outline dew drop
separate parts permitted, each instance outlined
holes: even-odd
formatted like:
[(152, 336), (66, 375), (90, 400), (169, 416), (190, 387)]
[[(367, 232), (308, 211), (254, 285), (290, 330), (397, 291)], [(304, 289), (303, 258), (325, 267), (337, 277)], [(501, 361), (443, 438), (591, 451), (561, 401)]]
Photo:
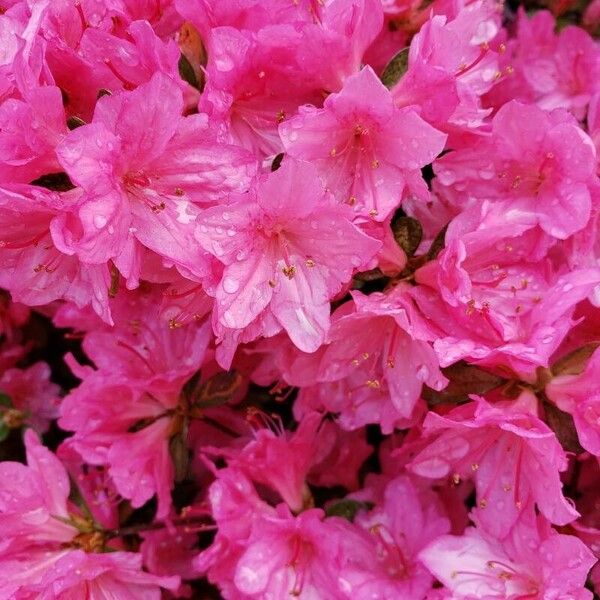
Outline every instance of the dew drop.
[(99, 229), (102, 229), (107, 223), (107, 218), (103, 215), (98, 214), (93, 217), (93, 222), (95, 226)]
[(223, 279), (223, 283), (222, 283), (224, 291), (231, 294), (235, 293), (239, 288), (239, 282), (235, 279), (227, 276)]

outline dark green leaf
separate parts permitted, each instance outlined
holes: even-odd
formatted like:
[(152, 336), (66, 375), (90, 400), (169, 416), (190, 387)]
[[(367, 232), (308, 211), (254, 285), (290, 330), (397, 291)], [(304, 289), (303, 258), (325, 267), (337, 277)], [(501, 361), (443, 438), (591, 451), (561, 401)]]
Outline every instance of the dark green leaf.
[(575, 426), (572, 416), (568, 413), (564, 412), (557, 408), (554, 404), (546, 403), (544, 407), (545, 409), (546, 422), (556, 435), (558, 440), (564, 449), (578, 454), (585, 451), (580, 445)]
[(579, 374), (584, 370), (588, 360), (595, 351), (600, 345), (598, 342), (587, 344), (573, 351), (562, 357), (552, 365), (551, 370), (553, 375), (574, 375)]
[(420, 222), (412, 217), (404, 216), (394, 217), (391, 222), (391, 228), (395, 239), (397, 243), (404, 251), (408, 257), (412, 256), (416, 251), (422, 239), (423, 234), (423, 230)]
[(222, 405), (230, 401), (241, 385), (242, 379), (241, 375), (236, 371), (223, 372), (218, 373), (206, 381), (199, 389), (192, 400), (192, 404), (198, 408), (205, 408)]
[(194, 70), (191, 64), (185, 55), (181, 53), (178, 63), (178, 67), (181, 78), (193, 87), (199, 90), (199, 84), (198, 79)]
[(69, 130), (73, 130), (86, 124), (82, 119), (76, 116), (72, 116), (67, 119), (67, 126)]
[(440, 391), (436, 391), (426, 387), (423, 388), (423, 397), (431, 407), (443, 403), (451, 403), (453, 404), (467, 401), (469, 394), (476, 394), (481, 395), (496, 388), (505, 383), (504, 379), (494, 374), (488, 372), (474, 365), (470, 365), (463, 361), (461, 361), (442, 370), (442, 373), (448, 378), (449, 382), (446, 388)]
[(14, 407), (11, 399), (10, 396), (3, 392), (0, 392), (0, 406), (4, 406), (10, 408)]
[(6, 440), (10, 433), (10, 428), (5, 424), (2, 422), (0, 422), (0, 442)]
[(409, 48), (407, 47), (398, 52), (390, 61), (386, 66), (382, 74), (381, 79), (382, 83), (389, 89), (393, 87), (401, 78), (407, 70), (408, 64)]
[(330, 517), (333, 516), (344, 518), (352, 522), (359, 511), (371, 509), (373, 505), (371, 503), (359, 501), (351, 499), (342, 499), (330, 505), (326, 508), (326, 515)]
[(190, 455), (187, 443), (187, 435), (188, 429), (187, 420), (183, 425), (182, 431), (171, 437), (169, 444), (170, 454), (173, 462), (175, 473), (175, 482), (182, 482), (186, 477), (188, 472), (190, 459)]
[(436, 236), (433, 241), (427, 254), (428, 260), (434, 260), (440, 252), (445, 246), (445, 237), (448, 226), (447, 224)]
[(272, 162), (271, 169), (271, 171), (275, 171), (279, 169), (282, 163), (284, 157), (284, 153), (280, 153), (275, 156), (275, 157)]
[(198, 395), (200, 391), (201, 379), (201, 370), (197, 370), (186, 382), (183, 386), (181, 393), (183, 397), (188, 404), (191, 404), (194, 398)]

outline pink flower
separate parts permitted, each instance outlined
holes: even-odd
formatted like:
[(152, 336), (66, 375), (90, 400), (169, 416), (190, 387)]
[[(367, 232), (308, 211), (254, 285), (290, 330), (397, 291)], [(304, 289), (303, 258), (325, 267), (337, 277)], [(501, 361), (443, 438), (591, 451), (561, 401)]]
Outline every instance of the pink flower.
[(442, 15), (432, 16), (414, 37), (410, 46), (408, 70), (391, 91), (397, 106), (418, 106), (424, 119), (439, 129), (450, 132), (452, 142), (462, 142), (463, 134), (485, 129), (485, 118), (491, 111), (482, 107), (481, 98), (493, 85), (501, 74), (498, 70), (498, 54), (491, 49), (489, 44), (496, 36), (500, 28), (500, 17), (495, 3), (479, 0), (463, 7), (452, 20)]
[(383, 221), (400, 203), (404, 193), (410, 190), (426, 199), (428, 194), (419, 170), (433, 160), (443, 149), (446, 136), (434, 129), (419, 117), (416, 110), (395, 108), (389, 91), (384, 87), (370, 67), (365, 67), (361, 72), (348, 78), (339, 93), (328, 96), (322, 109), (309, 106), (301, 108), (298, 116), (282, 123), (280, 132), (286, 152), (297, 158), (314, 162), (328, 187), (339, 201), (352, 205), (357, 214)]
[[(171, 503), (170, 489), (173, 485), (174, 471), (169, 445), (171, 437), (182, 432), (182, 420), (177, 411), (184, 399), (181, 393), (183, 385), (200, 367), (210, 336), (208, 323), (194, 324), (172, 330), (157, 318), (157, 293), (144, 296), (140, 293), (126, 298), (116, 315), (117, 326), (116, 330), (99, 330), (88, 333), (82, 346), (97, 368), (78, 365), (72, 357), (68, 357), (69, 364), (82, 383), (65, 397), (61, 405), (60, 426), (75, 433), (70, 442), (86, 461), (93, 465), (106, 465), (118, 492), (130, 500), (134, 507), (141, 506), (157, 493), (159, 502), (158, 518), (167, 517)], [(103, 401), (108, 397), (119, 397), (119, 403)], [(135, 310), (141, 306), (147, 307), (143, 317)], [(154, 304), (155, 313), (150, 307)]]
[(306, 163), (286, 160), (280, 169), (258, 182), (255, 190), (245, 197), (237, 196), (227, 205), (206, 209), (197, 219), (196, 238), (205, 250), (213, 254), (224, 266), (223, 275), (218, 285), (207, 290), (216, 297), (216, 332), (224, 328), (241, 330), (262, 319), (262, 329), (272, 335), (283, 327), (298, 347), (307, 352), (314, 352), (324, 340), (329, 328), (329, 301), (351, 277), (353, 270), (367, 264), (379, 247), (379, 242), (367, 236), (351, 223), (346, 209), (337, 205), (323, 187), (314, 167)]
[(451, 152), (436, 162), (435, 169), (440, 184), (460, 193), (468, 187), (470, 197), (502, 201), (507, 210), (520, 210), (534, 213), (542, 229), (552, 236), (563, 240), (586, 226), (591, 214), (590, 186), (596, 171), (596, 155), (593, 143), (571, 116), (563, 111), (547, 113), (534, 105), (526, 105), (513, 101), (502, 107), (493, 119), (491, 136), (467, 148)]
[(474, 401), (454, 409), (445, 416), (430, 412), (424, 423), (427, 446), (414, 457), (408, 467), (414, 474), (435, 479), (448, 477), (456, 483), (463, 479), (474, 479), (477, 492), (477, 508), (473, 511), (482, 527), (496, 537), (506, 536), (529, 504), (535, 503), (542, 514), (553, 523), (563, 525), (574, 520), (579, 514), (563, 495), (559, 473), (567, 468), (566, 456), (551, 429), (526, 407), (515, 405), (491, 405), (480, 398)]
[(535, 517), (533, 512), (528, 519), (520, 521), (514, 531), (504, 540), (496, 539), (478, 528), (468, 528), (463, 536), (443, 536), (434, 541), (419, 554), (420, 558), (427, 567), (451, 592), (451, 598), (458, 600), (478, 598), (494, 599), (517, 598), (549, 598), (581, 600), (590, 600), (593, 594), (584, 588), (587, 574), (596, 559), (584, 544), (574, 536), (557, 534), (541, 516)]
[(354, 307), (348, 305), (339, 309), (329, 336), (330, 341), (322, 357), (318, 377), (318, 381), (337, 381), (359, 370), (363, 379), (363, 385), (370, 389), (378, 390), (384, 384), (387, 388), (390, 399), (400, 417), (409, 418), (420, 395), (423, 384), (440, 391), (448, 382), (439, 370), (437, 358), (427, 339), (428, 333), (421, 323), (411, 318), (415, 312), (402, 286), (396, 286), (389, 294), (375, 293), (366, 296), (357, 291), (352, 293)]
[(268, 415), (258, 412), (253, 417), (258, 425), (266, 422), (267, 427), (258, 427), (254, 435), (255, 439), (250, 441), (241, 449), (204, 449), (208, 453), (226, 456), (229, 466), (244, 473), (247, 477), (276, 491), (295, 513), (301, 512), (310, 500), (310, 492), (305, 479), (316, 460), (318, 444), (317, 443), (322, 416), (316, 413), (310, 413), (304, 416), (296, 431), (292, 433), (286, 432), (280, 422), (268, 423)]
[(265, 515), (253, 525), (244, 550), (236, 565), (234, 580), (237, 589), (249, 598), (284, 597), (291, 595), (301, 599), (326, 598), (333, 600), (342, 600), (348, 597), (342, 590), (339, 573), (348, 555), (344, 551), (344, 545), (351, 543), (346, 524), (340, 519), (323, 520), (323, 512), (317, 509), (306, 510), (296, 517), (292, 516), (286, 507), (280, 506), (274, 515)]
[(348, 592), (348, 597), (364, 600), (375, 598), (422, 598), (432, 588), (433, 578), (418, 558), (418, 553), (428, 544), (449, 531), (450, 524), (437, 497), (429, 490), (419, 490), (409, 477), (401, 476), (386, 482), (374, 480), (374, 485), (352, 497), (376, 504), (370, 511), (359, 511), (354, 521), (355, 525), (364, 531), (366, 543), (370, 545), (370, 552), (364, 554), (364, 560), (348, 566), (343, 572), (344, 584)]
[(508, 41), (506, 54), (501, 58), (504, 68), (508, 68), (510, 73), (489, 95), (486, 101), (498, 107), (511, 99), (534, 103), (546, 110), (561, 108), (569, 109), (579, 120), (584, 118), (587, 105), (593, 95), (599, 91), (600, 52), (593, 38), (583, 28), (571, 26), (564, 27), (556, 34), (556, 20), (549, 11), (537, 11), (530, 16), (520, 7), (517, 21), (516, 36)]
[(140, 274), (141, 245), (159, 254), (170, 264), (192, 273), (204, 273), (206, 260), (193, 239), (194, 224), (199, 213), (196, 202), (206, 202), (232, 190), (245, 190), (254, 172), (255, 164), (245, 152), (237, 148), (216, 144), (208, 129), (203, 115), (181, 116), (183, 101), (178, 86), (164, 75), (156, 74), (150, 81), (135, 90), (101, 98), (97, 104), (92, 123), (72, 131), (58, 148), (59, 160), (72, 179), (84, 189), (83, 196), (68, 216), (62, 216), (53, 224), (52, 231), (56, 242), (65, 253), (76, 254), (85, 262), (99, 264), (112, 260), (131, 285), (136, 285)]
[(308, 477), (309, 484), (319, 487), (331, 487), (340, 485), (351, 491), (359, 489), (360, 470), (366, 460), (373, 452), (373, 447), (367, 443), (364, 429), (349, 432), (342, 429), (334, 422), (326, 420), (323, 421), (318, 433), (318, 447)]
[(431, 327), (435, 324), (440, 331), (434, 345), (443, 367), (462, 359), (493, 367), (504, 365), (530, 379), (536, 366), (548, 367), (550, 358), (572, 325), (571, 319), (575, 305), (592, 293), (599, 280), (600, 272), (597, 268), (572, 268), (565, 261), (566, 255), (557, 248), (556, 260), (552, 260), (551, 249), (556, 242), (535, 226), (535, 215), (517, 209), (507, 211), (505, 205), (483, 201), (465, 209), (450, 225), (446, 234), (446, 247), (439, 255), (416, 272), (415, 278), (420, 285), (412, 288), (410, 292)]
[(70, 300), (80, 307), (91, 305), (96, 313), (110, 323), (110, 312), (108, 306), (108, 291), (110, 287), (110, 275), (107, 265), (87, 265), (83, 267), (78, 258), (62, 251), (50, 231), (53, 225), (77, 198), (71, 192), (61, 195), (36, 186), (17, 185), (0, 187), (0, 285), (11, 293), (13, 299), (31, 306), (43, 305), (58, 299)]
[(545, 388), (547, 396), (562, 410), (572, 414), (580, 442), (584, 448), (596, 456), (600, 456), (600, 389), (598, 385), (598, 377), (600, 373), (600, 350), (596, 350), (589, 360), (583, 372), (577, 375), (565, 375), (554, 377)]
[(24, 369), (12, 368), (4, 371), (0, 377), (0, 393), (5, 394), (10, 398), (11, 404), (10, 408), (1, 406), (0, 411), (4, 416), (6, 421), (7, 412), (13, 410), (19, 411), (12, 418), (16, 418), (32, 426), (38, 433), (43, 433), (48, 429), (50, 422), (58, 416), (59, 394), (60, 388), (50, 381), (50, 368), (45, 362), (38, 362)]
[(161, 596), (160, 587), (175, 589), (179, 583), (176, 577), (159, 577), (141, 571), (141, 556), (126, 552), (99, 553), (106, 540), (92, 529), (81, 531), (84, 519), (77, 512), (73, 512), (68, 500), (70, 484), (65, 469), (54, 455), (42, 446), (34, 433), (29, 430), (25, 433), (28, 466), (12, 462), (0, 462), (0, 519), (4, 537), (0, 552), (0, 597), (8, 599), (45, 598), (66, 599), (85, 596), (91, 600), (100, 600), (110, 596), (133, 600), (140, 597), (158, 600)]

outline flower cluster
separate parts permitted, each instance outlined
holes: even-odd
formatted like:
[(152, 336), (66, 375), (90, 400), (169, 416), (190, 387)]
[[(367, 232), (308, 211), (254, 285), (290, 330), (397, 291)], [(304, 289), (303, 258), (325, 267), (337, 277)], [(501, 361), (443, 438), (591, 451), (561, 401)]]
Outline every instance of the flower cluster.
[(0, 0), (0, 600), (148, 600), (164, 598), (303, 600), (590, 600), (600, 592), (600, 381), (600, 42), (600, 3), (550, 0), (525, 9), (492, 0)]

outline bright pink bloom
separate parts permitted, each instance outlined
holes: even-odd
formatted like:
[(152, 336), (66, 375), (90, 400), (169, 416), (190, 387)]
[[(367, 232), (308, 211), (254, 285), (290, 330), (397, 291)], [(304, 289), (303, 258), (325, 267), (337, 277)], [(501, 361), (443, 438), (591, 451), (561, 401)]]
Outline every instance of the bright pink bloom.
[(443, 149), (446, 136), (433, 128), (419, 117), (415, 110), (408, 108), (399, 109), (395, 107), (389, 91), (384, 87), (370, 67), (365, 67), (361, 72), (348, 78), (339, 93), (328, 96), (322, 109), (310, 106), (302, 107), (298, 116), (282, 123), (280, 132), (286, 152), (297, 158), (313, 162), (328, 187), (339, 201), (352, 205), (357, 214), (383, 221), (400, 203), (404, 193), (410, 191), (426, 199), (428, 194), (420, 169), (431, 162)]
[(247, 477), (276, 491), (294, 512), (300, 512), (306, 505), (311, 495), (306, 482), (306, 478), (316, 458), (319, 445), (317, 443), (322, 416), (316, 413), (309, 413), (303, 418), (295, 432), (291, 433), (284, 430), (281, 423), (268, 423), (268, 415), (258, 412), (253, 417), (259, 427), (255, 433), (254, 438), (239, 450), (227, 448), (219, 449), (205, 449), (211, 454), (219, 454), (226, 457), (229, 466), (243, 473)]
[(578, 375), (566, 375), (554, 377), (545, 388), (547, 396), (562, 410), (572, 414), (580, 442), (584, 448), (596, 456), (600, 456), (600, 350), (596, 350), (589, 360), (583, 372)]
[(507, 210), (531, 211), (535, 215), (542, 229), (553, 237), (564, 239), (585, 227), (591, 215), (590, 186), (594, 178), (596, 169), (596, 153), (592, 141), (569, 114), (563, 111), (547, 113), (534, 105), (526, 105), (513, 101), (502, 107), (493, 119), (491, 135), (468, 148), (449, 153), (434, 164), (439, 183), (462, 195), (467, 188), (470, 198), (502, 201)]
[(131, 285), (136, 285), (140, 274), (141, 244), (187, 272), (204, 273), (206, 260), (194, 241), (193, 232), (199, 209), (195, 202), (208, 202), (231, 190), (243, 191), (248, 185), (256, 167), (250, 157), (240, 149), (214, 143), (204, 115), (181, 116), (183, 104), (180, 88), (164, 75), (156, 74), (149, 82), (132, 91), (103, 97), (98, 102), (92, 123), (72, 131), (58, 149), (60, 161), (71, 179), (83, 188), (84, 194), (70, 215), (61, 217), (52, 227), (53, 236), (64, 252), (78, 255), (85, 263), (102, 264), (111, 259)]
[(236, 587), (249, 598), (280, 598), (292, 595), (304, 600), (315, 598), (346, 599), (351, 588), (340, 574), (351, 555), (346, 547), (352, 544), (350, 528), (342, 519), (323, 520), (323, 511), (316, 509), (306, 510), (294, 518), (286, 507), (280, 505), (275, 515), (266, 515), (253, 526), (244, 551), (237, 562), (234, 579)]
[(298, 347), (307, 352), (314, 352), (324, 340), (329, 328), (329, 302), (350, 278), (354, 270), (367, 264), (379, 247), (379, 242), (367, 236), (351, 223), (347, 207), (338, 206), (325, 190), (314, 168), (310, 164), (287, 159), (280, 169), (258, 183), (255, 190), (245, 197), (236, 196), (229, 204), (204, 210), (197, 220), (196, 237), (204, 249), (214, 255), (224, 266), (223, 275), (218, 285), (206, 290), (216, 297), (216, 332), (223, 328), (242, 330), (261, 318), (269, 324), (269, 336), (283, 328)]
[(583, 28), (572, 26), (563, 27), (556, 33), (556, 20), (549, 11), (537, 11), (531, 16), (521, 7), (518, 15), (516, 36), (506, 42), (507, 51), (502, 57), (502, 66), (510, 72), (489, 95), (485, 102), (498, 107), (512, 99), (534, 103), (546, 110), (561, 108), (569, 109), (579, 119), (583, 119), (589, 99), (600, 90), (600, 51), (596, 42)]
[(0, 597), (8, 599), (49, 598), (64, 600), (79, 597), (101, 600), (109, 596), (132, 600), (141, 597), (158, 600), (161, 596), (160, 587), (175, 589), (179, 583), (176, 577), (159, 577), (143, 572), (141, 568), (141, 556), (126, 552), (97, 553), (96, 545), (92, 546), (89, 536), (77, 529), (72, 517), (78, 517), (80, 524), (83, 518), (77, 512), (73, 512), (68, 500), (70, 484), (65, 469), (54, 455), (41, 445), (35, 434), (30, 430), (25, 433), (28, 466), (12, 462), (0, 462), (0, 521), (3, 531), (3, 541), (0, 551)]
[[(11, 401), (12, 407), (22, 414), (24, 422), (31, 426), (39, 433), (43, 433), (48, 429), (50, 422), (58, 417), (59, 394), (60, 388), (50, 381), (50, 368), (45, 362), (38, 362), (24, 369), (12, 368), (5, 371), (0, 375), (0, 392), (9, 396)], [(7, 407), (0, 407), (1, 414)]]
[(478, 529), (468, 528), (463, 536), (443, 536), (434, 541), (420, 553), (421, 560), (452, 594), (446, 597), (456, 600), (469, 600), (483, 597), (487, 600), (501, 600), (509, 598), (548, 598), (580, 600), (591, 600), (593, 594), (584, 588), (588, 571), (595, 562), (594, 556), (584, 544), (574, 536), (557, 534), (541, 516), (536, 517), (532, 514), (530, 518), (521, 522), (508, 538), (500, 541)]
[(563, 495), (559, 473), (567, 468), (566, 456), (551, 429), (526, 407), (518, 405), (491, 405), (480, 398), (474, 401), (454, 409), (445, 416), (430, 412), (424, 422), (424, 431), (428, 445), (410, 462), (409, 469), (418, 475), (435, 479), (448, 477), (455, 482), (473, 477), (477, 492), (477, 507), (474, 512), (481, 525), (494, 536), (501, 537), (507, 535), (527, 506), (536, 504), (540, 512), (553, 523), (563, 525), (576, 519), (580, 515)]
[(324, 419), (318, 433), (318, 447), (308, 477), (309, 484), (321, 487), (331, 487), (340, 485), (351, 491), (359, 488), (360, 470), (364, 462), (373, 453), (373, 447), (367, 443), (364, 429), (348, 432), (340, 428), (338, 424)]
[(437, 128), (454, 135), (459, 142), (464, 133), (475, 132), (484, 128), (484, 120), (490, 111), (482, 107), (481, 96), (489, 90), (499, 77), (497, 53), (490, 49), (489, 43), (494, 39), (500, 29), (500, 17), (496, 3), (479, 0), (463, 7), (452, 20), (442, 15), (432, 16), (414, 37), (410, 46), (408, 71), (391, 90), (397, 106), (417, 105), (421, 110), (421, 116)]
[[(61, 406), (60, 426), (75, 433), (70, 442), (86, 461), (93, 465), (107, 465), (116, 488), (121, 495), (131, 500), (133, 507), (139, 507), (157, 493), (159, 498), (158, 518), (167, 517), (171, 503), (170, 490), (173, 484), (174, 472), (169, 446), (170, 437), (179, 432), (175, 424), (183, 385), (200, 368), (210, 336), (209, 323), (201, 325), (194, 323), (182, 328), (171, 329), (158, 318), (158, 294), (150, 294), (144, 297), (141, 293), (124, 299), (119, 311), (115, 315), (117, 329), (92, 331), (85, 336), (83, 348), (97, 368), (79, 365), (69, 356), (69, 364), (82, 383), (65, 397)], [(104, 402), (107, 397), (119, 397), (119, 403)], [(138, 313), (140, 306), (145, 306), (145, 314)]]
[(348, 597), (363, 600), (374, 598), (390, 599), (395, 598), (423, 598), (432, 587), (433, 578), (418, 558), (418, 553), (429, 543), (449, 531), (450, 524), (437, 497), (429, 490), (419, 490), (408, 476), (400, 476), (388, 482), (373, 481), (374, 485), (351, 497), (376, 504), (372, 510), (358, 512), (354, 524), (365, 532), (365, 542), (370, 548), (363, 556), (364, 560), (347, 566), (343, 572), (344, 585), (348, 593)]
[[(430, 334), (419, 319), (403, 286), (399, 285), (387, 294), (375, 293), (366, 296), (357, 291), (352, 293), (353, 301), (342, 306), (334, 314), (327, 345), (315, 359), (317, 371), (310, 380), (301, 372), (289, 383), (300, 384), (304, 376), (304, 385), (316, 383), (316, 388), (303, 390), (299, 406), (315, 406), (320, 398), (327, 410), (340, 414), (340, 424), (351, 429), (372, 422), (379, 423), (386, 434), (413, 417), (423, 384), (440, 391), (448, 381), (440, 372), (437, 357), (428, 340)], [(295, 375), (299, 365), (294, 365), (284, 377)]]
[(71, 192), (61, 195), (36, 186), (15, 185), (1, 187), (0, 192), (0, 280), (0, 285), (11, 293), (13, 300), (32, 306), (43, 305), (58, 299), (70, 300), (80, 307), (91, 305), (96, 313), (110, 323), (110, 314), (108, 306), (108, 291), (110, 287), (110, 275), (107, 265), (87, 265), (83, 267), (78, 258), (64, 253), (59, 248), (50, 231), (53, 225), (77, 198)]
[(557, 252), (554, 261), (550, 250), (556, 242), (535, 226), (536, 216), (516, 209), (507, 211), (505, 205), (484, 201), (464, 210), (450, 225), (446, 234), (446, 246), (437, 257), (416, 272), (415, 278), (420, 285), (413, 287), (410, 292), (431, 327), (435, 324), (439, 329), (434, 345), (443, 367), (462, 359), (494, 367), (504, 365), (528, 378), (538, 366), (548, 367), (550, 358), (572, 326), (571, 318), (576, 304), (590, 295), (600, 280), (600, 271), (596, 268), (573, 269), (565, 261), (565, 252)]

